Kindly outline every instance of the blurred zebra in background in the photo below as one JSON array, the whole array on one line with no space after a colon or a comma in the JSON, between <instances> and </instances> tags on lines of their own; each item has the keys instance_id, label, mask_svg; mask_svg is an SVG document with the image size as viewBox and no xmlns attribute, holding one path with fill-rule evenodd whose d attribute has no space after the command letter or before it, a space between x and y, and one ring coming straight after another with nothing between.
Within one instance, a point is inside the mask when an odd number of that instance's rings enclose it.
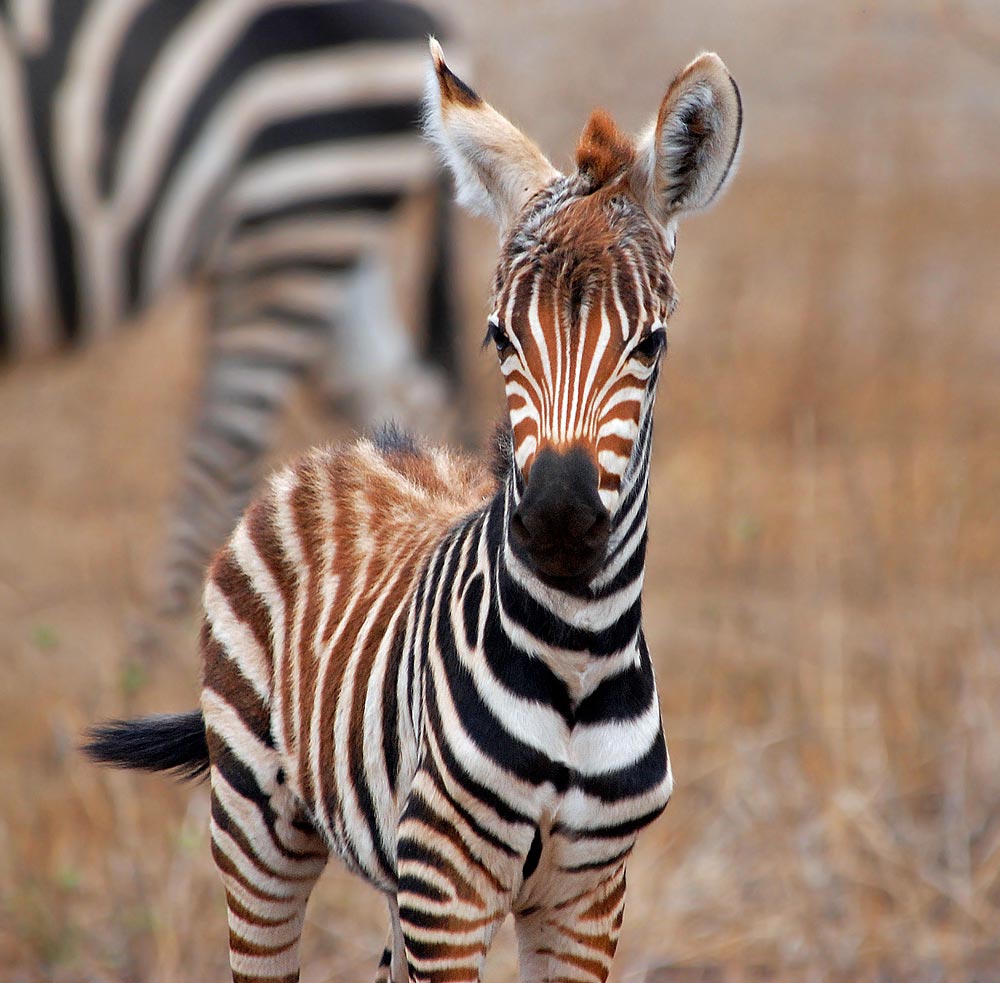
<instances>
[{"instance_id":1,"label":"blurred zebra in background","mask_svg":"<svg viewBox=\"0 0 1000 983\"><path fill-rule=\"evenodd\" d=\"M275 421L302 375L315 372L328 395L352 402L357 422L440 407L457 362L446 278L449 263L446 200L431 153L418 132L427 35L440 29L421 8L389 0L57 0L5 0L0 11L0 356L11 361L103 338L179 283L201 283L208 292L210 316L202 386L164 559L164 608L184 607L200 584L205 560L227 534L249 494ZM427 244L425 361L394 307L386 260L405 203L436 195Z\"/></svg>"}]
</instances>

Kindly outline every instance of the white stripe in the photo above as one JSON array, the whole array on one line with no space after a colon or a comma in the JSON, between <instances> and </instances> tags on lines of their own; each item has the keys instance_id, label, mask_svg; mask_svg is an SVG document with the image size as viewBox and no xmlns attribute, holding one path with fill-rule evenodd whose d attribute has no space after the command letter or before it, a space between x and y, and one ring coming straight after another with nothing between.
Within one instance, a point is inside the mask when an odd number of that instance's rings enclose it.
<instances>
[{"instance_id":1,"label":"white stripe","mask_svg":"<svg viewBox=\"0 0 1000 983\"><path fill-rule=\"evenodd\" d=\"M650 749L659 736L661 729L660 709L655 694L650 704L640 717L578 726L573 731L571 750L573 767L584 776L594 776L623 769L638 762Z\"/></svg>"},{"instance_id":2,"label":"white stripe","mask_svg":"<svg viewBox=\"0 0 1000 983\"><path fill-rule=\"evenodd\" d=\"M209 688L202 688L200 703L206 726L217 734L233 752L240 761L253 775L254 779L261 788L269 787L274 783L275 771L272 763L278 761L275 750L265 746L248 728L239 714L225 698Z\"/></svg>"},{"instance_id":3,"label":"white stripe","mask_svg":"<svg viewBox=\"0 0 1000 983\"><path fill-rule=\"evenodd\" d=\"M226 655L237 667L239 671L250 683L266 707L270 701L270 664L267 656L250 627L234 613L225 594L220 590L213 579L206 583L204 594L204 606L212 634L222 647Z\"/></svg>"},{"instance_id":4,"label":"white stripe","mask_svg":"<svg viewBox=\"0 0 1000 983\"><path fill-rule=\"evenodd\" d=\"M127 232L124 214L111 202L102 201L97 183L97 169L104 132L102 114L115 62L122 56L121 45L126 32L147 0L97 0L85 14L67 60L66 72L53 99L53 165L74 232L80 281L81 323L92 336L107 335L123 317L123 294L121 244Z\"/></svg>"},{"instance_id":5,"label":"white stripe","mask_svg":"<svg viewBox=\"0 0 1000 983\"><path fill-rule=\"evenodd\" d=\"M409 42L402 44L362 44L334 54L283 59L258 70L226 96L201 127L199 138L188 150L170 180L154 224L149 260L143 272L143 289L155 293L178 274L197 231L205 208L211 205L237 167L250 138L273 120L330 108L418 98L422 89L426 55ZM406 146L401 159L380 162L389 172L388 190L410 189L429 183L434 171L432 153L416 133L397 137L373 138L367 142L379 145L375 152L394 153L394 140ZM341 154L347 159L352 141L333 141L323 150L330 159L331 183ZM291 150L282 166L288 166L287 159L317 153L314 148ZM357 172L351 184L366 188L367 169ZM378 167L371 173L376 187L386 187L386 179L374 177ZM308 187L303 186L294 197L303 197Z\"/></svg>"},{"instance_id":6,"label":"white stripe","mask_svg":"<svg viewBox=\"0 0 1000 983\"><path fill-rule=\"evenodd\" d=\"M289 255L314 255L319 258L343 256L350 257L379 248L386 240L386 219L382 216L360 217L345 215L329 219L305 219L287 220L258 232L242 235L227 248L218 269L220 274L235 273L266 262L280 260Z\"/></svg>"},{"instance_id":7,"label":"white stripe","mask_svg":"<svg viewBox=\"0 0 1000 983\"><path fill-rule=\"evenodd\" d=\"M40 54L49 44L52 0L11 0L11 15L19 46L22 51L32 56Z\"/></svg>"},{"instance_id":8,"label":"white stripe","mask_svg":"<svg viewBox=\"0 0 1000 983\"><path fill-rule=\"evenodd\" d=\"M29 103L23 77L4 24L0 22L0 173L0 189L4 196L3 250L0 259L5 268L2 281L8 293L0 302L5 303L12 317L13 346L18 355L36 355L52 351L58 339L58 318L54 304L55 290L47 229L46 204L38 178L37 162L33 155L30 122L24 112Z\"/></svg>"}]
</instances>

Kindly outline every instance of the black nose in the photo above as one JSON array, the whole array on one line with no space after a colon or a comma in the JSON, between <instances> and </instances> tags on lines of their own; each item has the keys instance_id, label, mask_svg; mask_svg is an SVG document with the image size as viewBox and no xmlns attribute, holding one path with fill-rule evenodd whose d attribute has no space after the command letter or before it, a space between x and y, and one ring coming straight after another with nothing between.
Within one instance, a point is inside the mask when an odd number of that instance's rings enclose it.
<instances>
[{"instance_id":1,"label":"black nose","mask_svg":"<svg viewBox=\"0 0 1000 983\"><path fill-rule=\"evenodd\" d=\"M542 579L552 583L586 579L598 571L606 553L610 529L610 515L598 496L598 470L581 447L561 453L546 447L538 453L531 467L525 493L511 520L510 541L516 555L530 566Z\"/></svg>"}]
</instances>

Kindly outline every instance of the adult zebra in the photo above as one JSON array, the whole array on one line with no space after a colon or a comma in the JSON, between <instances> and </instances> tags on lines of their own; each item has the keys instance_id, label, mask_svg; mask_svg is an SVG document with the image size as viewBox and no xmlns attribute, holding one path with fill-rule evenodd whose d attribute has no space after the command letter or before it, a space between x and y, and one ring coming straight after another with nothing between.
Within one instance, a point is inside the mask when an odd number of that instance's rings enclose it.
<instances>
[{"instance_id":1,"label":"adult zebra","mask_svg":"<svg viewBox=\"0 0 1000 983\"><path fill-rule=\"evenodd\" d=\"M203 381L174 517L167 536L164 608L184 605L201 581L206 560L228 533L245 503L274 422L300 376L313 367L330 396L355 409L355 422L440 407L444 379L417 352L417 341L395 312L385 260L402 202L440 190L433 155L418 133L426 38L436 25L425 11L407 3L379 0L19 0L0 12L0 356L12 361L105 336L181 281L198 280L208 288L210 316ZM434 226L428 233L427 356L455 377L454 325L449 307L446 196L439 194ZM371 323L380 325L377 339L368 338Z\"/></svg>"},{"instance_id":2,"label":"adult zebra","mask_svg":"<svg viewBox=\"0 0 1000 983\"><path fill-rule=\"evenodd\" d=\"M655 123L637 146L601 111L593 113L577 151L577 173L563 177L523 135L449 71L435 42L429 126L457 177L461 196L492 212L504 232L489 329L505 379L510 422L497 475L392 431L344 449L319 449L276 475L213 563L205 591L204 682L201 712L105 725L91 734L91 757L127 767L211 774L213 852L226 886L234 980L297 980L299 937L309 894L331 850L387 895L392 925L380 980L478 981L488 944L507 913L515 913L523 981L606 981L622 921L626 862L639 831L663 810L672 786L652 667L640 624L653 407L667 320L676 300L670 273L677 217L714 199L732 168L742 124L738 90L717 56L700 55L670 85Z\"/></svg>"}]
</instances>

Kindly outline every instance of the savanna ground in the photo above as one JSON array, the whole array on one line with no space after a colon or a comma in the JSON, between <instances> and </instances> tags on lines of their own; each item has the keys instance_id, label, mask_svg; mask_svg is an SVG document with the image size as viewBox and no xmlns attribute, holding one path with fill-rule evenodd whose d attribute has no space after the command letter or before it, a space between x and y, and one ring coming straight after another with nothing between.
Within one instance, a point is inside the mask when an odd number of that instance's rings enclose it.
<instances>
[{"instance_id":1,"label":"savanna ground","mask_svg":"<svg viewBox=\"0 0 1000 983\"><path fill-rule=\"evenodd\" d=\"M643 837L631 866L628 909L615 980L1000 980L1000 286L1000 17L988 3L962 8L913 2L803 4L550 2L458 5L452 11L478 64L473 81L563 163L591 105L603 103L634 129L654 110L670 75L701 47L719 49L741 84L747 113L743 168L725 201L681 230L676 276L682 295L660 398L645 612L678 787L665 817ZM198 307L190 299L171 304L123 342L0 379L0 980L201 981L226 978L225 909L207 845L207 790L92 769L74 750L81 728L104 716L187 708L196 700L195 618L144 630L144 584L159 538L196 371ZM305 937L305 982L370 979L385 933L381 900L332 864L313 898ZM461 225L471 416L484 433L500 402L491 356L477 354L494 238L483 224ZM286 427L280 457L311 441L345 435L303 399ZM511 979L514 949L505 930L490 959L488 979Z\"/></svg>"}]
</instances>

